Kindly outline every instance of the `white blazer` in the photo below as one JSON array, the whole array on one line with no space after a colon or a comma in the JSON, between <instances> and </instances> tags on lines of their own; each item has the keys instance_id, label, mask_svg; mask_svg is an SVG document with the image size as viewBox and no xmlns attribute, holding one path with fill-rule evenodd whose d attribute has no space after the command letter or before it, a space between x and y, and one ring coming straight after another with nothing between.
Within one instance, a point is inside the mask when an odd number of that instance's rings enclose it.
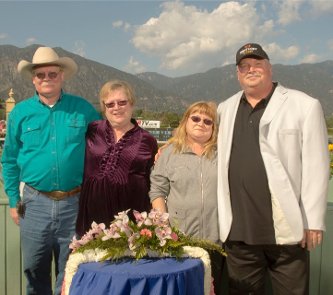
<instances>
[{"instance_id":1,"label":"white blazer","mask_svg":"<svg viewBox=\"0 0 333 295\"><path fill-rule=\"evenodd\" d=\"M329 159L327 129L322 109L318 100L311 97L302 92L278 85L275 90L269 102L261 119L259 129L259 143L268 179L268 183L271 195L275 235L277 244L296 244L303 238L304 229L321 230L325 229L324 223L326 210L329 175ZM220 121L218 140L218 203L220 230L220 239L224 242L228 237L232 221L232 212L228 176L229 164L235 119L238 107L243 92L242 90L219 105L218 110Z\"/></svg>"}]
</instances>

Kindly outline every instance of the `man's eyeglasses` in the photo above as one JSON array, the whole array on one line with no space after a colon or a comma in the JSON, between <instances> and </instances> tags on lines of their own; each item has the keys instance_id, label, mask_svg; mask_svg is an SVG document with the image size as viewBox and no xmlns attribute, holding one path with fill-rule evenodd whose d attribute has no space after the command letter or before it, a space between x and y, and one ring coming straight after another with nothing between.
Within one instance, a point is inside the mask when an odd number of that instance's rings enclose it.
<instances>
[{"instance_id":1,"label":"man's eyeglasses","mask_svg":"<svg viewBox=\"0 0 333 295\"><path fill-rule=\"evenodd\" d=\"M34 76L38 78L39 80L43 80L47 77L51 80L56 79L58 76L60 72L60 71L58 72L42 72L34 73Z\"/></svg>"},{"instance_id":2,"label":"man's eyeglasses","mask_svg":"<svg viewBox=\"0 0 333 295\"><path fill-rule=\"evenodd\" d=\"M119 101L116 101L108 103L106 103L104 102L105 107L109 109L114 108L116 104L120 107L125 106L127 105L128 101L129 100L123 100Z\"/></svg>"},{"instance_id":3,"label":"man's eyeglasses","mask_svg":"<svg viewBox=\"0 0 333 295\"><path fill-rule=\"evenodd\" d=\"M262 69L264 68L264 64L261 62L256 62L255 64L241 63L238 65L238 69L240 73L245 73L249 72L251 68L256 69Z\"/></svg>"},{"instance_id":4,"label":"man's eyeglasses","mask_svg":"<svg viewBox=\"0 0 333 295\"><path fill-rule=\"evenodd\" d=\"M191 119L194 123L198 123L202 121L203 121L204 124L208 126L211 126L213 123L213 121L209 119L202 119L201 117L197 116L192 116L190 117Z\"/></svg>"}]
</instances>

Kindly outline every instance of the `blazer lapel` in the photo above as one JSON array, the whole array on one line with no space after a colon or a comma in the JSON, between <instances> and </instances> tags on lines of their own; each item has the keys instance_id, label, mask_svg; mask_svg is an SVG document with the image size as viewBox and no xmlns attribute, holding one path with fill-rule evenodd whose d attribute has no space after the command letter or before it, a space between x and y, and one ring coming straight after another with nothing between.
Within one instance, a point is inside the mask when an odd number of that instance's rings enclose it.
<instances>
[{"instance_id":1,"label":"blazer lapel","mask_svg":"<svg viewBox=\"0 0 333 295\"><path fill-rule=\"evenodd\" d=\"M235 98L231 103L231 107L229 107L230 112L228 114L227 119L225 122L226 124L224 129L223 127L223 132L227 132L226 141L226 149L225 158L229 160L226 161L228 167L230 157L232 144L234 128L235 121L240 101L241 97L242 97L243 91L241 91Z\"/></svg>"},{"instance_id":2,"label":"blazer lapel","mask_svg":"<svg viewBox=\"0 0 333 295\"><path fill-rule=\"evenodd\" d=\"M286 89L282 86L278 85L275 90L270 100L260 121L260 127L259 125L261 135L265 137L266 138L268 134L269 129L269 125L270 123L279 111L281 107L287 98L288 98L287 93L287 89Z\"/></svg>"}]
</instances>

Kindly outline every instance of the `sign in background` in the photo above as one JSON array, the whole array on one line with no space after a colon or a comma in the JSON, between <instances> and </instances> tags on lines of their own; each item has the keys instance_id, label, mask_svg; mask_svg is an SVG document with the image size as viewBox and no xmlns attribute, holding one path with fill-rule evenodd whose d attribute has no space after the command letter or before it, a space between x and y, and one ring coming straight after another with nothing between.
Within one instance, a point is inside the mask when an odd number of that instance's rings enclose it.
<instances>
[{"instance_id":1,"label":"sign in background","mask_svg":"<svg viewBox=\"0 0 333 295\"><path fill-rule=\"evenodd\" d=\"M160 125L161 121L155 120L139 120L141 119L137 120L138 125L143 128L160 128Z\"/></svg>"}]
</instances>

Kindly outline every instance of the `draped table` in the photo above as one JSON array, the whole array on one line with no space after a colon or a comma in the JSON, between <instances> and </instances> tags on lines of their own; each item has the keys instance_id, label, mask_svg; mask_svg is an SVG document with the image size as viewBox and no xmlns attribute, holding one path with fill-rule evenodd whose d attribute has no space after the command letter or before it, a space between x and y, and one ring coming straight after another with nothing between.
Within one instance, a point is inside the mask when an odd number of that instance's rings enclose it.
<instances>
[{"instance_id":1,"label":"draped table","mask_svg":"<svg viewBox=\"0 0 333 295\"><path fill-rule=\"evenodd\" d=\"M74 275L70 289L70 295L110 295L108 294L117 295L204 295L204 267L201 259L188 258L179 260L172 258L149 258L137 260L128 258L115 262L106 261L104 262L93 262L80 264L76 274Z\"/></svg>"}]
</instances>

